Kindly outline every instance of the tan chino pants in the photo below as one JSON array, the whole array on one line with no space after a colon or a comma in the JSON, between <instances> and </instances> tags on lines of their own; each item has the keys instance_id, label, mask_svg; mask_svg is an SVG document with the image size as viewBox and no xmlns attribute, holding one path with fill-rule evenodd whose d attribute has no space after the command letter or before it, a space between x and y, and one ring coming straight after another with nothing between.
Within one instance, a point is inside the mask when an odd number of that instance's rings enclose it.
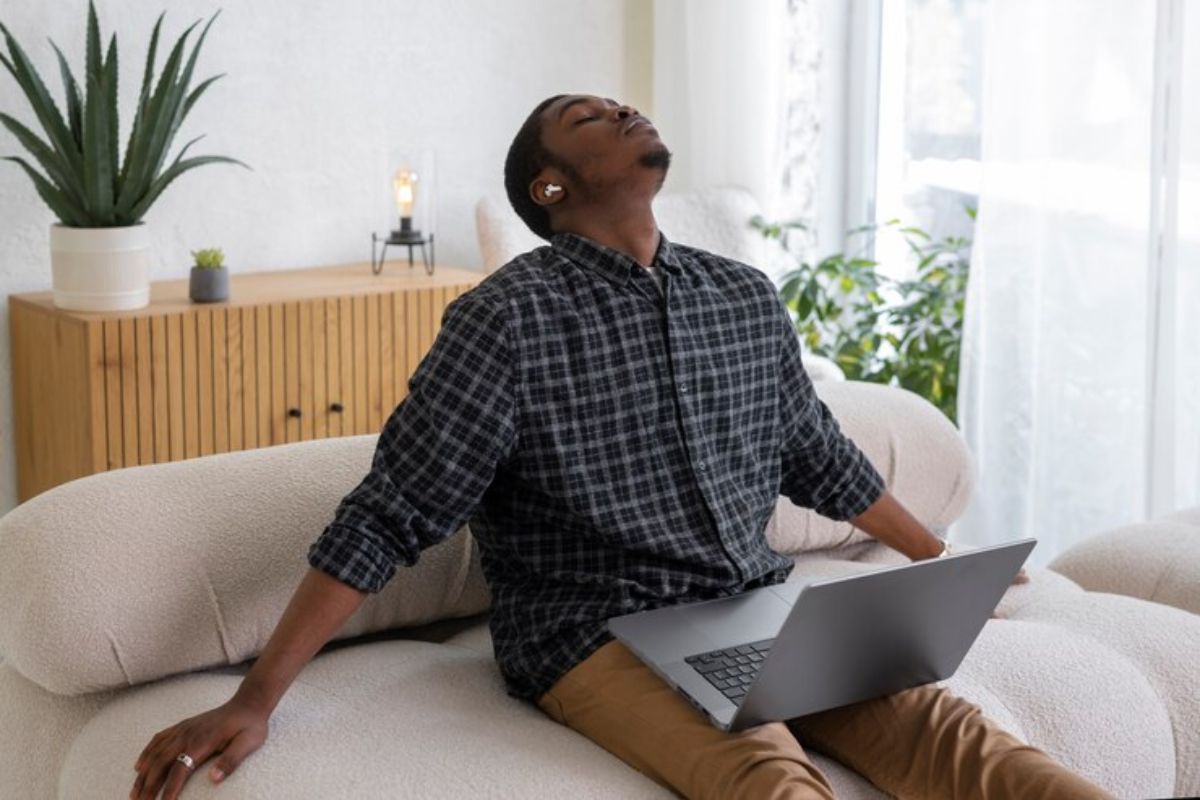
<instances>
[{"instance_id":1,"label":"tan chino pants","mask_svg":"<svg viewBox=\"0 0 1200 800\"><path fill-rule=\"evenodd\" d=\"M933 683L879 698L731 733L718 729L618 640L613 639L566 673L537 702L550 718L577 731L660 784L687 798L772 800L776 798L833 798L831 784L807 756L806 747L827 755L861 775L883 791L900 798L972 798L1037 800L1041 798L1114 798L1110 794L1009 733L983 715L979 707Z\"/></svg>"}]
</instances>

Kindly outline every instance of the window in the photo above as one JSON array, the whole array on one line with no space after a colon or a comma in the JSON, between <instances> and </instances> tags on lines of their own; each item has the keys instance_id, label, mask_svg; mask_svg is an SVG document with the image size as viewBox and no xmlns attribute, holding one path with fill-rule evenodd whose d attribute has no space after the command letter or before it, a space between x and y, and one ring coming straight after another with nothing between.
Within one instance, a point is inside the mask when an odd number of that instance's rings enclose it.
<instances>
[{"instance_id":1,"label":"window","mask_svg":"<svg viewBox=\"0 0 1200 800\"><path fill-rule=\"evenodd\" d=\"M851 225L897 219L921 228L934 236L971 236L972 221L963 209L977 203L980 150L980 120L985 0L862 0L860 31L878 30L878 36L855 37L850 56L860 62L853 70L866 77L861 120L850 120L865 131L859 155L866 162L857 219L852 211ZM884 274L900 278L910 270L907 247L899 235L888 231L879 235L874 252Z\"/></svg>"}]
</instances>

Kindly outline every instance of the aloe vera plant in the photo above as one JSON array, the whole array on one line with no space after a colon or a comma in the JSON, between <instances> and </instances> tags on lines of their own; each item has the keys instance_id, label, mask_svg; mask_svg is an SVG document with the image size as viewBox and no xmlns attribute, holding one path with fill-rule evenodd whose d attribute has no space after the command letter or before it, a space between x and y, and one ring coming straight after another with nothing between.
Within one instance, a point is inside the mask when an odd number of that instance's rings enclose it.
<instances>
[{"instance_id":1,"label":"aloe vera plant","mask_svg":"<svg viewBox=\"0 0 1200 800\"><path fill-rule=\"evenodd\" d=\"M65 118L24 51L2 22L0 28L8 50L7 58L0 51L0 61L22 89L41 127L44 138L8 114L0 112L0 121L41 167L41 173L23 157L5 155L3 159L17 163L29 177L41 197L62 224L71 227L119 227L137 224L167 186L184 172L205 164L223 162L247 166L236 159L215 155L183 157L200 136L187 142L167 167L167 156L179 127L202 94L224 74L213 76L189 89L199 51L219 11L211 17L185 58L187 40L200 21L193 23L173 45L156 83L153 76L163 12L153 28L133 125L122 158L118 158L118 113L117 104L118 50L115 32L102 55L99 23L93 3L89 0L83 84L78 83L59 47L50 40L56 54L65 95Z\"/></svg>"}]
</instances>

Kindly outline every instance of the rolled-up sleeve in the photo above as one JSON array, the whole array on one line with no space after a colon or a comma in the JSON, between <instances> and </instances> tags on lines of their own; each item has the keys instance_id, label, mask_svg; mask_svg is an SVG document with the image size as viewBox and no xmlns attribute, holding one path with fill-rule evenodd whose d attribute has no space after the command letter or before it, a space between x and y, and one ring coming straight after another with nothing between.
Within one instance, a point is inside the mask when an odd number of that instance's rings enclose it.
<instances>
[{"instance_id":1,"label":"rolled-up sleeve","mask_svg":"<svg viewBox=\"0 0 1200 800\"><path fill-rule=\"evenodd\" d=\"M828 407L818 396L802 363L800 344L785 305L779 300L780 359L781 459L781 493L799 506L809 508L830 519L845 520L855 517L878 499L886 488L884 479L855 442L844 434Z\"/></svg>"},{"instance_id":2,"label":"rolled-up sleeve","mask_svg":"<svg viewBox=\"0 0 1200 800\"><path fill-rule=\"evenodd\" d=\"M442 324L433 344L408 381L409 393L391 413L381 431L367 476L339 502L332 521L308 550L308 564L363 592L377 593L394 576L398 562L410 567L418 561L420 551L446 539L470 518L500 465L511 453L516 443L515 367L505 312L470 292L452 301L443 312Z\"/></svg>"}]
</instances>

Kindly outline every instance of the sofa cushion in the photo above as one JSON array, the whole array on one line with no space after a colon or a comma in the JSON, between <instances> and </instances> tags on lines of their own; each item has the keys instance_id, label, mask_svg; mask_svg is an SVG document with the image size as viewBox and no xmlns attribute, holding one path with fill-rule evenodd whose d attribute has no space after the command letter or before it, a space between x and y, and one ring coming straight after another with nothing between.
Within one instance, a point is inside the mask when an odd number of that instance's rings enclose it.
<instances>
[{"instance_id":1,"label":"sofa cushion","mask_svg":"<svg viewBox=\"0 0 1200 800\"><path fill-rule=\"evenodd\" d=\"M944 683L1006 728L1122 796L1188 796L1200 792L1185 763L1176 783L1174 734L1189 753L1198 728L1191 682L1181 673L1198 659L1194 616L1138 600L1087 592L1049 571L1031 570L1031 582L1009 588L1004 600L1015 619L990 621L957 673ZM436 644L408 641L356 644L321 654L305 668L273 716L271 739L230 781L242 780L234 796L280 796L272 787L306 798L306 781L317 780L328 796L379 796L364 758L340 769L327 765L328 742L345 741L395 759L394 750L410 745L398 764L416 760L415 779L402 785L395 769L384 796L460 797L463 783L454 770L503 776L483 788L501 797L531 785L518 779L550 780L541 764L532 775L512 776L508 753L495 744L479 749L473 731L518 742L528 739L549 760L561 758L559 747L543 747L540 711L506 695L493 661L486 620L445 640L456 653L445 656ZM59 796L110 796L129 787L132 761L154 730L225 701L236 688L246 665L236 665L104 695L57 699L0 665L0 704L11 724L0 724L0 748L17 753L11 739L24 731L54 731L68 753ZM563 736L558 727L557 739L576 739L563 762L573 771L570 791L588 796L592 780L633 780L618 761L579 735ZM34 773L57 772L61 755L43 754L4 762L14 771L0 770L0 797L11 787L22 787L21 797L51 797L54 791L33 793ZM812 758L832 781L838 796L856 800L883 797L858 777L816 752ZM856 571L860 565L831 558L811 558L826 575ZM653 796L654 784L634 774L642 782L633 790L608 796ZM453 760L427 744L466 742ZM197 774L188 793L203 796L218 791ZM530 720L516 732L505 724L513 718ZM369 710L358 716L345 710L346 704ZM103 697L109 703L97 713L93 703ZM1168 646L1174 630L1184 644ZM267 769L271 780L258 780L260 769ZM1127 647L1121 641L1140 628ZM79 719L93 717L81 730Z\"/></svg>"},{"instance_id":2,"label":"sofa cushion","mask_svg":"<svg viewBox=\"0 0 1200 800\"><path fill-rule=\"evenodd\" d=\"M86 723L121 691L97 692L84 695L66 696L49 693L6 663L0 665L0 798L21 798L27 800L59 797L57 790L59 768L72 741Z\"/></svg>"},{"instance_id":3,"label":"sofa cushion","mask_svg":"<svg viewBox=\"0 0 1200 800\"><path fill-rule=\"evenodd\" d=\"M1049 564L1050 568L1069 577L1084 588L1146 599L1200 614L1200 523L1191 522L1194 511L1188 510L1160 520L1123 526L1091 536L1059 555Z\"/></svg>"},{"instance_id":4,"label":"sofa cushion","mask_svg":"<svg viewBox=\"0 0 1200 800\"><path fill-rule=\"evenodd\" d=\"M1145 621L1138 611L1157 611L1151 604L1139 603L1146 608L1111 606L1100 596L1110 631L1102 638L1068 624L1058 624L1042 619L989 619L958 670L940 684L980 707L983 713L1005 729L1122 797L1168 796L1181 792L1195 795L1197 787L1185 771L1177 785L1175 736L1180 735L1177 725L1198 720L1194 713L1172 718L1183 698L1164 695L1156 679L1147 675L1142 661L1129 658L1122 648L1110 646L1107 640ZM1011 586L1004 597L1014 614L1026 607L1023 596L1081 613L1098 600L1066 579L1042 569L1030 569L1030 583ZM834 577L890 566L826 558L802 558L789 580L811 575ZM446 642L481 653L490 652L491 640L485 624L451 636ZM837 792L837 797L858 797L871 788L862 778L850 772L851 786ZM1170 654L1176 668L1187 668L1187 652ZM1182 684L1172 694L1189 694ZM1156 635L1150 649L1162 646Z\"/></svg>"},{"instance_id":5,"label":"sofa cushion","mask_svg":"<svg viewBox=\"0 0 1200 800\"><path fill-rule=\"evenodd\" d=\"M816 394L828 406L843 432L856 443L883 477L890 492L923 524L933 529L944 529L961 515L966 507L973 484L972 459L959 432L944 414L923 397L906 389L861 381L815 381ZM834 521L781 497L766 532L772 549L791 554L876 540L847 521Z\"/></svg>"},{"instance_id":6,"label":"sofa cushion","mask_svg":"<svg viewBox=\"0 0 1200 800\"><path fill-rule=\"evenodd\" d=\"M1029 731L1030 741L1050 747L1055 755L1122 796L1200 796L1200 693L1195 692L1194 665L1200 661L1200 616L1164 605L1100 591L1088 591L1055 569L1026 568L1030 581L1009 586L996 609L1001 618L989 621L957 672L945 683L979 704L1000 722L1010 718ZM801 554L791 579L804 575L831 577L908 562L901 554L877 541L843 548L844 561L835 550ZM1089 707L1089 696L1106 698L1102 706L1094 702L1092 718L1072 716L1067 709ZM1145 551L1123 553L1123 564L1136 573ZM1055 690L1061 694L1047 703L1047 691L1064 681L1069 685ZM1104 751L1094 750L1097 732L1104 732ZM980 691L997 692L996 703L989 702ZM1051 732L1045 739L1038 736L1035 727Z\"/></svg>"},{"instance_id":7,"label":"sofa cushion","mask_svg":"<svg viewBox=\"0 0 1200 800\"><path fill-rule=\"evenodd\" d=\"M1103 643L1111 651L1136 666L1152 688L1159 704L1164 708L1173 734L1176 765L1176 782L1172 793L1187 796L1200 796L1200 694L1197 690L1196 666L1200 661L1200 616L1165 605L1110 593L1086 591L1045 596L1014 607L1010 613L1012 622L1039 622ZM1169 792L1146 785L1133 795L1158 796ZM1109 696L1120 687L1113 685L1095 686L1096 697ZM1090 667L1080 665L1075 677L1081 681L1088 678L1083 672ZM1014 587L1009 593L1016 593L1026 587ZM1032 584L1038 578L1030 571ZM1133 707L1127 709L1133 720Z\"/></svg>"},{"instance_id":8,"label":"sofa cushion","mask_svg":"<svg viewBox=\"0 0 1200 800\"><path fill-rule=\"evenodd\" d=\"M305 667L273 713L268 741L219 786L210 783L206 765L189 780L188 797L485 797L670 798L672 794L616 759L609 757L587 740L562 735L560 726L533 706L506 695L495 663L465 648L415 641L384 641L323 652ZM62 767L59 790L62 797L119 797L127 793L134 777L132 766L143 745L161 728L225 702L237 688L238 677L194 673L126 691L87 723L71 746Z\"/></svg>"},{"instance_id":9,"label":"sofa cushion","mask_svg":"<svg viewBox=\"0 0 1200 800\"><path fill-rule=\"evenodd\" d=\"M176 673L245 661L261 652L307 569L306 551L331 519L338 502L368 471L377 435L305 442L100 473L55 487L16 508L0 520L0 650L15 669L53 693L72 694L133 685ZM334 639L480 612L490 606L490 594L480 572L476 542L465 528L425 552L413 567L400 571L384 590L364 603Z\"/></svg>"},{"instance_id":10,"label":"sofa cushion","mask_svg":"<svg viewBox=\"0 0 1200 800\"><path fill-rule=\"evenodd\" d=\"M135 700L134 694L152 689L148 686L127 691L136 709L116 707L76 742L84 727L114 700L125 696L126 689L70 697L48 693L5 664L0 667L0 773L0 797L42 798L123 796L133 778L131 764L153 731L224 701L250 665L237 665L162 681L153 691ZM289 733L282 728L284 716L272 718L270 740L234 778L236 796L308 796L300 792L278 793L269 782L255 775L264 759L271 759L270 774L286 773L292 764L303 764L305 759L320 764L326 749L311 740L312 732ZM488 668L494 671L487 625L485 620L468 628L456 645L470 636L487 651L479 653L479 681L471 686L490 693L478 707L484 714L526 716L525 705L504 696L501 682L487 680ZM288 720L333 719L339 688L318 683L315 671L291 689L280 706L290 707ZM633 782L619 764L615 769L608 753L585 740L567 744L568 759L560 769L573 769L573 759L587 764L580 772L584 789L616 773L618 787ZM378 794L360 793L353 773L342 774L339 790L319 797L409 796L425 798L458 797L456 780L428 776L425 783L405 782L402 790ZM830 779L839 797L851 800L884 800L885 796L833 760L816 753L813 758ZM341 660L340 675L352 676L381 662L387 670L397 663L384 651ZM496 762L479 762L478 751L463 754L482 772L490 770L504 777L511 771L503 750L492 749ZM189 782L187 797L229 797L231 790L210 786L205 775L198 775ZM416 714L394 745L423 740L425 717ZM393 714L397 722L408 707L403 701L384 697L369 703ZM443 721L442 729L451 731L470 726L475 707L462 711L463 716ZM326 730L327 735L359 741L361 724L347 724L344 729ZM490 784L476 796L489 797L511 796L503 779ZM457 762L439 752L430 758L430 768L456 769ZM646 777L629 796L663 796ZM414 654L410 649L411 667L438 661L431 651ZM64 792L59 793L59 774L70 751L73 765L63 779ZM534 722L533 749L545 740L544 727ZM290 754L295 739L302 738L308 749ZM322 765L325 781L338 776L336 769ZM403 774L392 774L391 781L403 784ZM266 746L283 751L268 756ZM116 732L119 741L106 742Z\"/></svg>"},{"instance_id":11,"label":"sofa cushion","mask_svg":"<svg viewBox=\"0 0 1200 800\"><path fill-rule=\"evenodd\" d=\"M267 742L219 787L209 782L206 763L188 783L188 797L286 797L293 798L382 797L445 798L480 797L671 798L674 794L580 735L564 735L563 727L532 705L508 696L492 660L468 649L431 643L391 641L353 646L320 655L306 667L274 712ZM132 763L156 730L224 702L238 685L235 676L206 674L179 677L124 692L87 723L70 746L61 769L59 797L122 797L133 781ZM835 762L817 754L816 758L841 796L854 800L881 800L884 796Z\"/></svg>"},{"instance_id":12,"label":"sofa cushion","mask_svg":"<svg viewBox=\"0 0 1200 800\"><path fill-rule=\"evenodd\" d=\"M307 569L306 551L331 519L340 499L368 473L377 434L303 442L99 473L51 489L12 510L0 522L0 650L15 669L53 693L72 694L132 685L186 671L242 662L260 653ZM889 485L919 519L937 528L961 514L969 488L966 452L953 426L929 402L906 390L859 382L817 382L818 393L883 474ZM424 553L414 567L403 570L375 597L370 598L333 638L337 639L480 612L491 604L475 541L465 528ZM792 554L871 538L846 522L835 522L781 498L766 531L771 547Z\"/></svg>"}]
</instances>

